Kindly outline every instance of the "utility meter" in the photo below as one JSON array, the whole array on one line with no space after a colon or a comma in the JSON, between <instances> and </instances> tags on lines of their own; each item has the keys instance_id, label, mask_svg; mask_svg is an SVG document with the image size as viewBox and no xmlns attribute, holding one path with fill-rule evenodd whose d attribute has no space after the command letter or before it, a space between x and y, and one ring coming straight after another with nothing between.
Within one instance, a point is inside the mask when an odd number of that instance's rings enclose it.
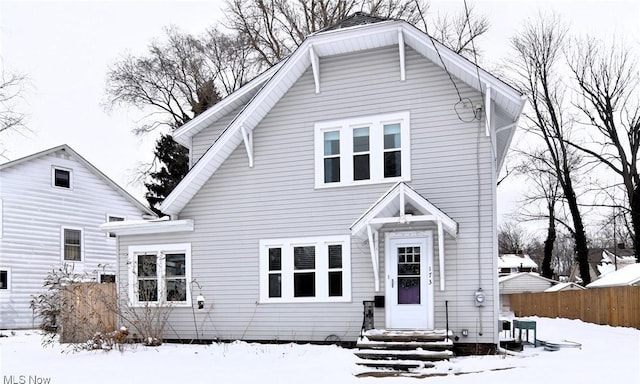
<instances>
[{"instance_id":1,"label":"utility meter","mask_svg":"<svg viewBox=\"0 0 640 384\"><path fill-rule=\"evenodd\" d=\"M475 303L476 306L479 307L485 306L486 297L485 296L481 288L474 293Z\"/></svg>"}]
</instances>

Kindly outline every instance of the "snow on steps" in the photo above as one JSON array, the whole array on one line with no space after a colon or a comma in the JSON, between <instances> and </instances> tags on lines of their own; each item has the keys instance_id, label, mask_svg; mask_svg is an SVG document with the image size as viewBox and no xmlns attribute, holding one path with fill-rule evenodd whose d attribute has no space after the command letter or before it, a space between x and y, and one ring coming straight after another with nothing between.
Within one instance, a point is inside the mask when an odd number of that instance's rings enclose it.
<instances>
[{"instance_id":1,"label":"snow on steps","mask_svg":"<svg viewBox=\"0 0 640 384\"><path fill-rule=\"evenodd\" d=\"M359 359L356 364L372 368L377 368L375 372L362 373L366 375L372 374L377 376L386 372L396 376L399 371L408 373L414 370L420 370L434 367L433 362L447 360L453 356L452 348L454 343L448 338L445 331L401 331L371 330L364 333L357 343L359 350L355 354Z\"/></svg>"}]
</instances>

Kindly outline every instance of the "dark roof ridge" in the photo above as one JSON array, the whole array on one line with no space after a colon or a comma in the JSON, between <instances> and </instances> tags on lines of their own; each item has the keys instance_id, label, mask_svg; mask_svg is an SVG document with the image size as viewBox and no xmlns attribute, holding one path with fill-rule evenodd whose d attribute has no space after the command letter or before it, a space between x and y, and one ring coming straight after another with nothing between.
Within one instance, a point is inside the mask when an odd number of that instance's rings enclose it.
<instances>
[{"instance_id":1,"label":"dark roof ridge","mask_svg":"<svg viewBox=\"0 0 640 384\"><path fill-rule=\"evenodd\" d=\"M379 16L372 15L368 13L361 11L357 11L352 14L341 20L335 24L317 31L322 32L346 28L359 25L370 24L391 20L391 18L386 18Z\"/></svg>"}]
</instances>

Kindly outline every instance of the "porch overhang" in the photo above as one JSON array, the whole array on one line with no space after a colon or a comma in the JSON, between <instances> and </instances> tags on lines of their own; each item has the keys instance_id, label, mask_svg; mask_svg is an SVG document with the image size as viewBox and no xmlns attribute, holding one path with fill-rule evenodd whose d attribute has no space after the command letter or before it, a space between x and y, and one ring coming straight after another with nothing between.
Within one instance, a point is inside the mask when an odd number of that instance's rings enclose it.
<instances>
[{"instance_id":1,"label":"porch overhang","mask_svg":"<svg viewBox=\"0 0 640 384\"><path fill-rule=\"evenodd\" d=\"M398 182L377 201L359 218L353 223L350 229L353 237L368 241L374 276L375 291L380 292L379 261L379 231L386 224L408 224L416 222L432 222L437 226L438 236L438 249L440 280L440 290L445 290L444 267L445 252L444 243L444 236L445 232L455 239L458 232L458 224L452 219L409 186L403 182Z\"/></svg>"}]
</instances>

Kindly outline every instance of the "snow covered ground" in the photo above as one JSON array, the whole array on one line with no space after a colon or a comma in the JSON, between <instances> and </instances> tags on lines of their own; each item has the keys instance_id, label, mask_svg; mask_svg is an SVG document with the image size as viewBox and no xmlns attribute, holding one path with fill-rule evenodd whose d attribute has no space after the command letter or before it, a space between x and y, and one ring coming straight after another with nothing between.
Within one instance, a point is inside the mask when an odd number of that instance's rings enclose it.
<instances>
[{"instance_id":1,"label":"snow covered ground","mask_svg":"<svg viewBox=\"0 0 640 384\"><path fill-rule=\"evenodd\" d=\"M365 370L356 366L353 351L334 346L251 344L241 342L207 345L183 345L167 344L157 347L130 346L123 352L84 351L73 353L63 346L41 348L39 331L16 331L14 336L8 331L1 331L9 337L0 337L0 374L3 384L58 383L114 383L142 382L158 384L167 383L306 383L407 383L417 379L400 377L388 378L359 378L355 375ZM553 352L527 346L519 356L483 356L455 358L448 362L440 363L428 372L448 373L447 375L425 379L436 383L518 383L640 383L640 330L596 325L568 319L526 318L537 322L538 339L559 341L566 340L582 343L582 349L568 348Z\"/></svg>"}]
</instances>

